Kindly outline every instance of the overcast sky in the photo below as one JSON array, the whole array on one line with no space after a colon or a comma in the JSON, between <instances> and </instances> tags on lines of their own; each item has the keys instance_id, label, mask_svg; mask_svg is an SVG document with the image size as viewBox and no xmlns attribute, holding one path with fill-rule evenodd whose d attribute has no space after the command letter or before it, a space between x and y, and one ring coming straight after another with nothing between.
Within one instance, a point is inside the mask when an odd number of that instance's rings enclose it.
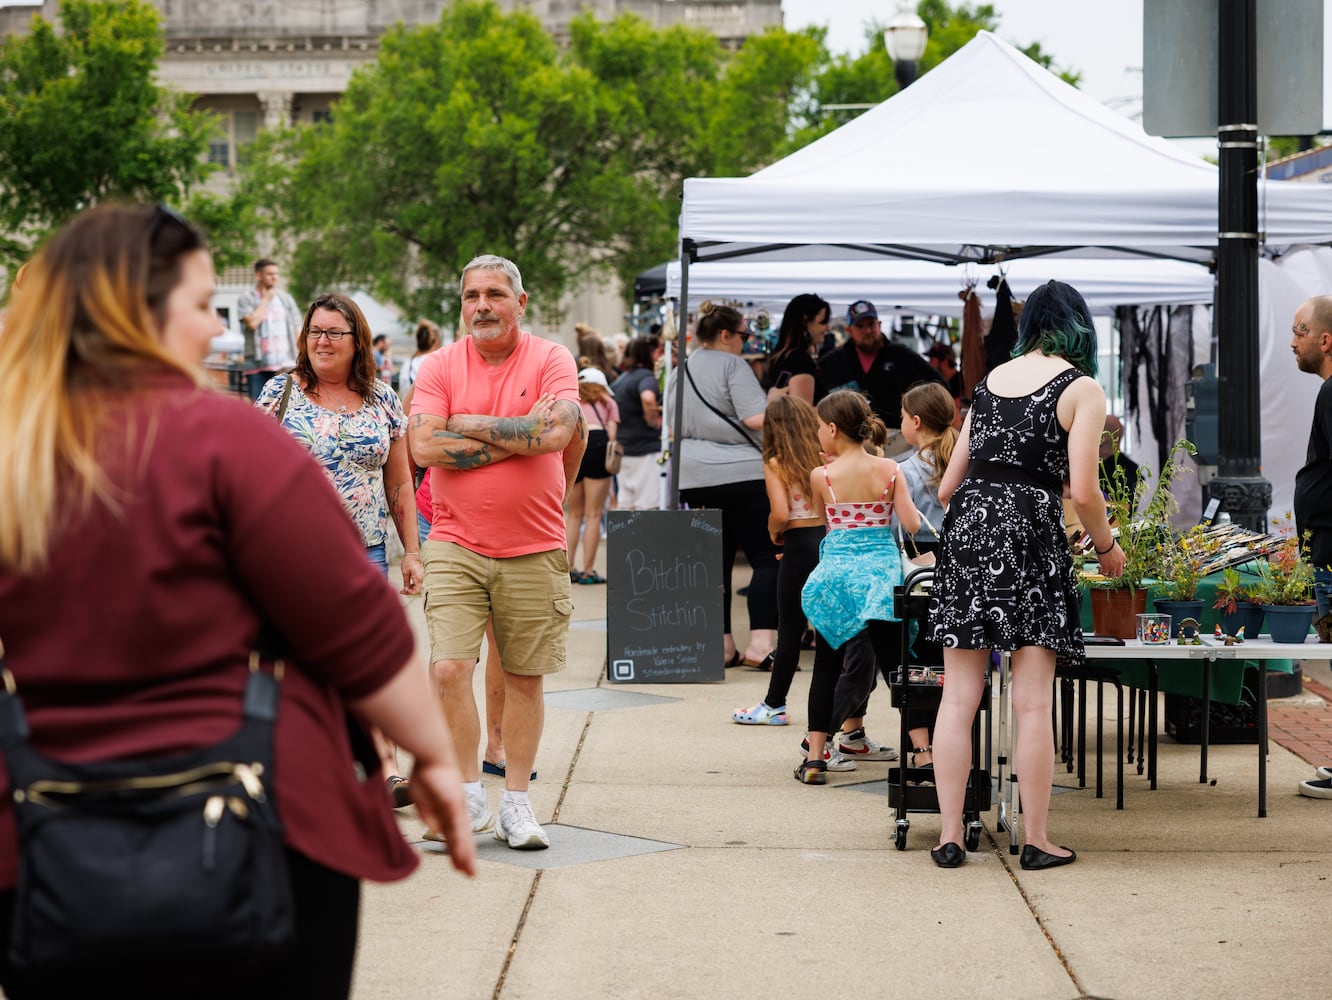
<instances>
[{"instance_id":1,"label":"overcast sky","mask_svg":"<svg viewBox=\"0 0 1332 1000\"><path fill-rule=\"evenodd\" d=\"M1053 57L1057 68L1082 73L1081 90L1121 112L1138 116L1141 110L1143 33L1143 0L988 0L999 16L997 35L1020 47L1039 41L1044 52ZM865 25L874 19L885 23L900 7L896 0L782 0L786 28L795 29L814 23L827 26L829 47L836 51L863 52ZM1332 73L1327 69L1326 53L1332 52L1332 0L1324 0L1324 122L1332 124ZM1260 11L1265 4L1279 4L1283 0L1259 0Z\"/></svg>"}]
</instances>

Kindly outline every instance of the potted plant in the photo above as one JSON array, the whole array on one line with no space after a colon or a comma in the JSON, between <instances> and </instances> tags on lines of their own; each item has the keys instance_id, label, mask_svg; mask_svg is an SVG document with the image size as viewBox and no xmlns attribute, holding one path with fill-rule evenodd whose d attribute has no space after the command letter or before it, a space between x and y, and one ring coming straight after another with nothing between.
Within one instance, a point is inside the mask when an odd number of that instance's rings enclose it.
<instances>
[{"instance_id":1,"label":"potted plant","mask_svg":"<svg viewBox=\"0 0 1332 1000\"><path fill-rule=\"evenodd\" d=\"M1160 541L1157 547L1154 590L1156 595L1153 602L1158 613L1171 615L1173 631L1178 631L1179 623L1190 618L1201 623L1204 602L1197 594L1204 566L1214 553L1216 546L1209 541L1204 529L1198 526L1183 534Z\"/></svg>"},{"instance_id":2,"label":"potted plant","mask_svg":"<svg viewBox=\"0 0 1332 1000\"><path fill-rule=\"evenodd\" d=\"M1250 586L1244 582L1236 568L1226 568L1222 573L1222 578L1216 589L1214 608L1220 612L1220 626L1226 635L1235 635L1242 626L1245 630L1246 636L1256 638L1262 631L1264 612L1263 604L1253 599Z\"/></svg>"},{"instance_id":3,"label":"potted plant","mask_svg":"<svg viewBox=\"0 0 1332 1000\"><path fill-rule=\"evenodd\" d=\"M1136 615L1146 611L1147 583L1157 571L1162 537L1169 537L1171 516L1179 509L1171 488L1176 476L1188 470L1179 460L1180 453L1195 454L1196 448L1186 440L1181 440L1174 445L1154 485L1150 481L1150 472L1140 468L1131 483L1121 464L1101 465L1107 491L1107 514L1125 557L1125 570L1117 577L1090 577L1094 632L1128 639L1136 636Z\"/></svg>"},{"instance_id":4,"label":"potted plant","mask_svg":"<svg viewBox=\"0 0 1332 1000\"><path fill-rule=\"evenodd\" d=\"M1258 579L1250 594L1265 605L1268 628L1275 642L1302 643L1308 634L1316 609L1313 594L1314 572L1307 555L1308 531L1302 539L1294 530L1292 513L1288 512L1282 519L1273 519L1279 538L1269 551L1267 560L1259 565Z\"/></svg>"}]
</instances>

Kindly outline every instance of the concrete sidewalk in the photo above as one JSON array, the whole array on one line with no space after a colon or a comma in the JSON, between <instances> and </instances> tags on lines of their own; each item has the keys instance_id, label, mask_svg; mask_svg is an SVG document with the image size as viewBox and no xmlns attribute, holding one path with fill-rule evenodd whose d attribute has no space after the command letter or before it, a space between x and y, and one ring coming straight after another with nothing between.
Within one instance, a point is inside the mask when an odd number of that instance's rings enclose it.
<instances>
[{"instance_id":1,"label":"concrete sidewalk","mask_svg":"<svg viewBox=\"0 0 1332 1000\"><path fill-rule=\"evenodd\" d=\"M820 788L794 782L810 670L795 675L789 727L742 727L729 722L730 710L762 699L769 675L740 668L715 685L609 685L604 678L604 587L576 586L568 669L547 682L546 726L531 799L553 842L546 852L516 852L483 835L479 877L467 882L420 842L423 826L409 809L399 813L404 834L423 850L421 870L404 883L366 886L354 997L371 998L686 998L858 996L1075 998L1326 997L1330 993L1321 938L1304 934L1332 903L1332 802L1300 798L1294 790L1313 768L1274 742L1269 753L1269 817L1256 816L1256 750L1252 745L1212 746L1209 785L1198 781L1198 749L1161 736L1159 790L1126 766L1125 811L1114 810L1114 699L1107 698L1106 798L1098 800L1057 763L1050 826L1055 838L1079 851L1076 865L1041 873L1022 872L989 812L980 847L958 871L937 870L926 853L938 836L938 815L913 815L906 852L895 851L885 784L888 763L863 763ZM898 717L882 687L874 694L867 728L878 741L897 745ZM408 605L423 644L421 601ZM484 777L494 807L503 779ZM1315 694L1310 711L1328 715ZM1332 684L1325 664L1314 679Z\"/></svg>"}]
</instances>

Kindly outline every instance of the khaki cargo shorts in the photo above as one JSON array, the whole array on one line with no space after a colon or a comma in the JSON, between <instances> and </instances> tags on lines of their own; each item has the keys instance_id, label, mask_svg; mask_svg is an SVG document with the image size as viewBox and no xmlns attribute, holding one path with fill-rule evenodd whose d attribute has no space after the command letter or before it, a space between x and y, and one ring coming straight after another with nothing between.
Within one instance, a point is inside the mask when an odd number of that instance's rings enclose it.
<instances>
[{"instance_id":1,"label":"khaki cargo shorts","mask_svg":"<svg viewBox=\"0 0 1332 1000\"><path fill-rule=\"evenodd\" d=\"M558 672L566 666L567 639L572 607L568 557L563 549L507 558L494 558L478 554L450 541L427 540L422 547L425 576L425 611L431 646L431 663L443 660L475 660L479 655L487 619L493 616L496 642L504 669L514 674L534 676Z\"/></svg>"}]
</instances>

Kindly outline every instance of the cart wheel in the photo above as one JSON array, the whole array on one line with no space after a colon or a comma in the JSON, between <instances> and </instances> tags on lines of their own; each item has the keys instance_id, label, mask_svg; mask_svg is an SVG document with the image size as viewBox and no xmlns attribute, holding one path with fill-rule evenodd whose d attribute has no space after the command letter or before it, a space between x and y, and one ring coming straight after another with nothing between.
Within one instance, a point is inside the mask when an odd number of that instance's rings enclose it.
<instances>
[{"instance_id":1,"label":"cart wheel","mask_svg":"<svg viewBox=\"0 0 1332 1000\"><path fill-rule=\"evenodd\" d=\"M907 835L909 828L909 822L905 821L900 821L896 828L894 842L896 849L900 851L905 851L907 840Z\"/></svg>"},{"instance_id":2,"label":"cart wheel","mask_svg":"<svg viewBox=\"0 0 1332 1000\"><path fill-rule=\"evenodd\" d=\"M977 850L979 846L980 836L981 831L980 826L977 824L971 826L965 831L964 842L965 849L969 852L973 852Z\"/></svg>"}]
</instances>

